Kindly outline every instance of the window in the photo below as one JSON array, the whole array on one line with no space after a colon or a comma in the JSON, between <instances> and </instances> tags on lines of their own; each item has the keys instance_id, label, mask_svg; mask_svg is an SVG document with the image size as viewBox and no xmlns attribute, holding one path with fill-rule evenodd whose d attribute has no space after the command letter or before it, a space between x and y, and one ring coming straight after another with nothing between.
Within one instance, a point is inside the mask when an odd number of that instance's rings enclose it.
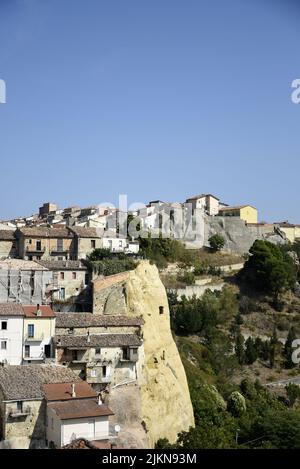
<instances>
[{"instance_id":1,"label":"window","mask_svg":"<svg viewBox=\"0 0 300 469\"><path fill-rule=\"evenodd\" d=\"M78 359L78 352L77 350L73 350L72 353L72 359L73 361L77 361Z\"/></svg>"},{"instance_id":2,"label":"window","mask_svg":"<svg viewBox=\"0 0 300 469\"><path fill-rule=\"evenodd\" d=\"M64 272L60 272L60 279L63 280L65 279L65 276Z\"/></svg>"},{"instance_id":3,"label":"window","mask_svg":"<svg viewBox=\"0 0 300 469\"><path fill-rule=\"evenodd\" d=\"M28 327L28 338L33 338L34 336L34 326L33 324L29 324Z\"/></svg>"},{"instance_id":4,"label":"window","mask_svg":"<svg viewBox=\"0 0 300 469\"><path fill-rule=\"evenodd\" d=\"M1 343L1 350L7 350L7 341L6 340L2 340Z\"/></svg>"},{"instance_id":5,"label":"window","mask_svg":"<svg viewBox=\"0 0 300 469\"><path fill-rule=\"evenodd\" d=\"M108 367L104 366L102 368L102 377L105 378L107 377L107 368Z\"/></svg>"},{"instance_id":6,"label":"window","mask_svg":"<svg viewBox=\"0 0 300 469\"><path fill-rule=\"evenodd\" d=\"M41 251L42 250L41 241L36 241L36 249L37 251Z\"/></svg>"},{"instance_id":7,"label":"window","mask_svg":"<svg viewBox=\"0 0 300 469\"><path fill-rule=\"evenodd\" d=\"M31 245L32 243L32 239L29 239L28 243Z\"/></svg>"},{"instance_id":8,"label":"window","mask_svg":"<svg viewBox=\"0 0 300 469\"><path fill-rule=\"evenodd\" d=\"M122 248L122 240L120 240L119 243L119 247Z\"/></svg>"},{"instance_id":9,"label":"window","mask_svg":"<svg viewBox=\"0 0 300 469\"><path fill-rule=\"evenodd\" d=\"M77 276L76 272L72 272L72 279L75 280L76 280Z\"/></svg>"},{"instance_id":10,"label":"window","mask_svg":"<svg viewBox=\"0 0 300 469\"><path fill-rule=\"evenodd\" d=\"M7 330L7 321L2 321L1 324L1 330Z\"/></svg>"},{"instance_id":11,"label":"window","mask_svg":"<svg viewBox=\"0 0 300 469\"><path fill-rule=\"evenodd\" d=\"M92 249L96 249L96 240L91 240L91 247Z\"/></svg>"},{"instance_id":12,"label":"window","mask_svg":"<svg viewBox=\"0 0 300 469\"><path fill-rule=\"evenodd\" d=\"M17 411L20 413L24 412L23 411L23 401L17 401Z\"/></svg>"},{"instance_id":13,"label":"window","mask_svg":"<svg viewBox=\"0 0 300 469\"><path fill-rule=\"evenodd\" d=\"M62 239L57 239L57 250L58 252L62 252L64 249L64 240Z\"/></svg>"},{"instance_id":14,"label":"window","mask_svg":"<svg viewBox=\"0 0 300 469\"><path fill-rule=\"evenodd\" d=\"M65 300L65 288L60 288L59 296L60 298L58 299L62 300Z\"/></svg>"},{"instance_id":15,"label":"window","mask_svg":"<svg viewBox=\"0 0 300 469\"><path fill-rule=\"evenodd\" d=\"M122 356L123 360L129 360L130 358L130 351L128 347L124 347L122 350Z\"/></svg>"},{"instance_id":16,"label":"window","mask_svg":"<svg viewBox=\"0 0 300 469\"><path fill-rule=\"evenodd\" d=\"M96 370L91 370L91 376L92 378L96 378L97 376Z\"/></svg>"},{"instance_id":17,"label":"window","mask_svg":"<svg viewBox=\"0 0 300 469\"><path fill-rule=\"evenodd\" d=\"M163 314L164 312L164 307L163 306L159 306L159 314Z\"/></svg>"},{"instance_id":18,"label":"window","mask_svg":"<svg viewBox=\"0 0 300 469\"><path fill-rule=\"evenodd\" d=\"M30 357L30 347L29 345L25 345L25 356L26 358Z\"/></svg>"},{"instance_id":19,"label":"window","mask_svg":"<svg viewBox=\"0 0 300 469\"><path fill-rule=\"evenodd\" d=\"M100 348L96 348L95 350L95 354L96 356L100 356L101 354L101 349Z\"/></svg>"}]
</instances>

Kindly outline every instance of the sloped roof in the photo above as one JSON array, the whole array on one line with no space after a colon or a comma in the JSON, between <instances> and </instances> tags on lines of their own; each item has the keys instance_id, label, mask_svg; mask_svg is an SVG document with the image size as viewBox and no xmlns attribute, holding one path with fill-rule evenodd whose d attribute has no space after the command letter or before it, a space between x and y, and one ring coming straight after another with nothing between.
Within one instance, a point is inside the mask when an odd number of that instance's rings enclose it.
<instances>
[{"instance_id":1,"label":"sloped roof","mask_svg":"<svg viewBox=\"0 0 300 469\"><path fill-rule=\"evenodd\" d=\"M144 320L140 317L122 316L101 315L90 313L56 313L56 328L65 328L80 327L84 328L89 327L98 327L105 326L103 327L118 326L139 326L144 324Z\"/></svg>"},{"instance_id":2,"label":"sloped roof","mask_svg":"<svg viewBox=\"0 0 300 469\"><path fill-rule=\"evenodd\" d=\"M43 399L44 395L42 388L43 384L56 383L77 382L81 381L79 377L69 369L65 367L56 365L48 365L40 364L38 365L15 365L0 367L0 387L4 395L4 400L19 400L34 399L39 400Z\"/></svg>"},{"instance_id":3,"label":"sloped roof","mask_svg":"<svg viewBox=\"0 0 300 469\"><path fill-rule=\"evenodd\" d=\"M54 260L45 261L41 260L37 260L36 263L51 271L54 271L69 270L73 271L78 270L87 270L87 267L83 265L81 261L69 260L58 261Z\"/></svg>"},{"instance_id":4,"label":"sloped roof","mask_svg":"<svg viewBox=\"0 0 300 469\"><path fill-rule=\"evenodd\" d=\"M0 306L0 316L24 316L25 314L23 309L21 305L16 303L1 303Z\"/></svg>"},{"instance_id":5,"label":"sloped roof","mask_svg":"<svg viewBox=\"0 0 300 469\"><path fill-rule=\"evenodd\" d=\"M14 237L15 231L16 230L0 230L0 240L3 241L14 241L15 239L15 235Z\"/></svg>"},{"instance_id":6,"label":"sloped roof","mask_svg":"<svg viewBox=\"0 0 300 469\"><path fill-rule=\"evenodd\" d=\"M21 228L17 231L23 235L27 237L53 238L71 238L73 237L73 233L72 233L66 228L61 228L39 227L23 227L25 228Z\"/></svg>"},{"instance_id":7,"label":"sloped roof","mask_svg":"<svg viewBox=\"0 0 300 469\"><path fill-rule=\"evenodd\" d=\"M230 211L239 210L243 208L250 207L256 210L257 209L253 206L249 205L243 205L239 206L230 206L224 207L219 209L219 212L228 211Z\"/></svg>"},{"instance_id":8,"label":"sloped roof","mask_svg":"<svg viewBox=\"0 0 300 469\"><path fill-rule=\"evenodd\" d=\"M93 389L87 382L83 381L77 383L54 383L42 385L42 389L46 400L49 401L60 401L72 399L72 384L74 384L74 387L76 395L76 399L89 398L97 397L97 393Z\"/></svg>"},{"instance_id":9,"label":"sloped roof","mask_svg":"<svg viewBox=\"0 0 300 469\"><path fill-rule=\"evenodd\" d=\"M23 309L26 317L31 318L41 318L39 317L45 318L54 318L56 315L50 306L39 306L39 311L41 311L41 315L39 316L37 314L37 306L33 305L24 306L23 304Z\"/></svg>"},{"instance_id":10,"label":"sloped roof","mask_svg":"<svg viewBox=\"0 0 300 469\"><path fill-rule=\"evenodd\" d=\"M219 200L219 198L218 198L212 194L201 194L197 195L190 197L187 199L186 199L187 201L192 200L196 200L207 197L208 196L213 198L217 200Z\"/></svg>"},{"instance_id":11,"label":"sloped roof","mask_svg":"<svg viewBox=\"0 0 300 469\"><path fill-rule=\"evenodd\" d=\"M54 338L54 342L57 347L70 348L80 348L109 347L124 347L128 346L139 347L142 343L138 336L134 334L108 334L104 334L75 336L77 335L56 335Z\"/></svg>"},{"instance_id":12,"label":"sloped roof","mask_svg":"<svg viewBox=\"0 0 300 469\"><path fill-rule=\"evenodd\" d=\"M80 227L77 226L70 228L72 232L74 232L78 237L83 238L100 238L101 236L101 232L96 228L90 227Z\"/></svg>"},{"instance_id":13,"label":"sloped roof","mask_svg":"<svg viewBox=\"0 0 300 469\"><path fill-rule=\"evenodd\" d=\"M84 400L71 400L64 402L57 402L48 404L48 407L53 410L58 417L62 420L76 419L81 418L89 418L103 416L110 416L115 414L105 405L98 405L97 401L90 399Z\"/></svg>"}]
</instances>

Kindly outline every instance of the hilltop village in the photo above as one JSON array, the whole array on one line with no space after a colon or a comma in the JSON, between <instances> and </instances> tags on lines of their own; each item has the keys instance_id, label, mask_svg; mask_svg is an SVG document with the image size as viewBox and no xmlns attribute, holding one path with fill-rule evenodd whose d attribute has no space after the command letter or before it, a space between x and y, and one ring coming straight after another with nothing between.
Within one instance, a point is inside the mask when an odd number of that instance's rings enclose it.
<instances>
[{"instance_id":1,"label":"hilltop village","mask_svg":"<svg viewBox=\"0 0 300 469\"><path fill-rule=\"evenodd\" d=\"M168 298L157 267L150 262L141 247L141 238L126 233L120 234L120 220L124 220L124 213L109 207L72 207L62 210L52 203L45 203L36 215L0 222L0 448L57 448L68 447L123 448L153 448L158 441L163 439L175 443L180 432L188 432L195 424L193 410L185 372L171 331ZM131 221L137 220L141 229L147 232L161 228L165 213L174 221L175 211L200 215L200 227L193 239L186 237L180 240L187 250L198 250L209 246L209 239L216 234L222 236L224 241L223 251L240 259L247 252L256 239L267 240L279 245L294 243L300 236L300 226L287 223L259 223L257 209L250 205L228 206L210 193L187 198L185 203L167 203L157 200L127 214ZM117 270L103 270L102 260L104 255L116 260ZM197 286L206 290L205 283Z\"/></svg>"}]
</instances>

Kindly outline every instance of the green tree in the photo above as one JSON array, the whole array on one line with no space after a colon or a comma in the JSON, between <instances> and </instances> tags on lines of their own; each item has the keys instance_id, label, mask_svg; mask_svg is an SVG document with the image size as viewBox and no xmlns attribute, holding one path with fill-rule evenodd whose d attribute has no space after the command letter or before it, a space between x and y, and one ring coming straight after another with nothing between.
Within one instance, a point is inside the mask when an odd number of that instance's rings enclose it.
<instances>
[{"instance_id":1,"label":"green tree","mask_svg":"<svg viewBox=\"0 0 300 469\"><path fill-rule=\"evenodd\" d=\"M272 336L270 341L269 352L269 360L271 368L273 368L275 365L276 358L279 342L278 340L276 328L274 328Z\"/></svg>"},{"instance_id":2,"label":"green tree","mask_svg":"<svg viewBox=\"0 0 300 469\"><path fill-rule=\"evenodd\" d=\"M239 364L242 365L245 363L245 359L244 338L240 331L240 328L238 327L235 340L235 353Z\"/></svg>"},{"instance_id":3,"label":"green tree","mask_svg":"<svg viewBox=\"0 0 300 469\"><path fill-rule=\"evenodd\" d=\"M292 359L293 349L292 345L294 340L296 339L296 333L294 327L291 327L289 330L286 342L285 341L284 352L285 362L285 366L288 370L296 366Z\"/></svg>"},{"instance_id":4,"label":"green tree","mask_svg":"<svg viewBox=\"0 0 300 469\"><path fill-rule=\"evenodd\" d=\"M293 383L290 383L285 387L288 399L291 407L293 407L296 402L300 397L300 387L297 385Z\"/></svg>"},{"instance_id":5,"label":"green tree","mask_svg":"<svg viewBox=\"0 0 300 469\"><path fill-rule=\"evenodd\" d=\"M209 239L210 248L215 252L219 251L223 248L225 244L225 240L223 236L219 234L213 234Z\"/></svg>"},{"instance_id":6,"label":"green tree","mask_svg":"<svg viewBox=\"0 0 300 469\"><path fill-rule=\"evenodd\" d=\"M258 352L256 348L255 341L250 337L246 340L245 347L246 345L245 356L245 360L248 365L252 364L257 360L258 356Z\"/></svg>"}]
</instances>

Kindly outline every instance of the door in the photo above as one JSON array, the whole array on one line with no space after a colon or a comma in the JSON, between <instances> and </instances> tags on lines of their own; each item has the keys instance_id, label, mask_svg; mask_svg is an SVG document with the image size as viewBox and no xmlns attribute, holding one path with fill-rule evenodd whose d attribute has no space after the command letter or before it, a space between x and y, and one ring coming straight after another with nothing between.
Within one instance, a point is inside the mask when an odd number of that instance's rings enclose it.
<instances>
[{"instance_id":1,"label":"door","mask_svg":"<svg viewBox=\"0 0 300 469\"><path fill-rule=\"evenodd\" d=\"M44 347L44 353L46 358L51 358L51 346L50 344L46 344Z\"/></svg>"},{"instance_id":2,"label":"door","mask_svg":"<svg viewBox=\"0 0 300 469\"><path fill-rule=\"evenodd\" d=\"M93 419L94 420L89 420L88 423L88 439L94 440L96 438L95 433L95 420Z\"/></svg>"},{"instance_id":3,"label":"door","mask_svg":"<svg viewBox=\"0 0 300 469\"><path fill-rule=\"evenodd\" d=\"M29 345L25 345L25 356L26 358L30 357L30 347Z\"/></svg>"}]
</instances>

